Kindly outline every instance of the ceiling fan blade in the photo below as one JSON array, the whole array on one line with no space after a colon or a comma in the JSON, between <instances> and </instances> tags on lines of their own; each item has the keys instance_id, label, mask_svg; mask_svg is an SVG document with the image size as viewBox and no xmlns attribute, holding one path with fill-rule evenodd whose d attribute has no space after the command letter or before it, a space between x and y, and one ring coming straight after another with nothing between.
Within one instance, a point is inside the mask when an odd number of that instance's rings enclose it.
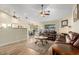
<instances>
[{"instance_id":1,"label":"ceiling fan blade","mask_svg":"<svg viewBox=\"0 0 79 59\"><path fill-rule=\"evenodd\" d=\"M15 16L12 17L17 19L17 16L13 15Z\"/></svg>"},{"instance_id":2,"label":"ceiling fan blade","mask_svg":"<svg viewBox=\"0 0 79 59\"><path fill-rule=\"evenodd\" d=\"M45 13L44 15L51 15L49 13Z\"/></svg>"}]
</instances>

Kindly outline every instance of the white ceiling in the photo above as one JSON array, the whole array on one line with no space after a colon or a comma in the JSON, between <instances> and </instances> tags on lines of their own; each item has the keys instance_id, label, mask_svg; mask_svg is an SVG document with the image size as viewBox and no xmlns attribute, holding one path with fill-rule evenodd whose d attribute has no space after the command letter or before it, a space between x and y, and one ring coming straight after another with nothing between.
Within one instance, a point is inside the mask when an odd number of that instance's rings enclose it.
<instances>
[{"instance_id":1,"label":"white ceiling","mask_svg":"<svg viewBox=\"0 0 79 59\"><path fill-rule=\"evenodd\" d=\"M0 6L0 10L1 8L6 10L11 14L13 15L13 11L15 11L17 16L19 16L23 18L28 17L28 19L33 20L31 21L43 22L53 20L59 19L70 15L72 13L73 5L74 4L45 4L44 8L47 9L51 10L50 11L50 15L45 17L40 16L39 12L41 11L41 4L6 4L8 5L4 4L2 5L1 3Z\"/></svg>"}]
</instances>

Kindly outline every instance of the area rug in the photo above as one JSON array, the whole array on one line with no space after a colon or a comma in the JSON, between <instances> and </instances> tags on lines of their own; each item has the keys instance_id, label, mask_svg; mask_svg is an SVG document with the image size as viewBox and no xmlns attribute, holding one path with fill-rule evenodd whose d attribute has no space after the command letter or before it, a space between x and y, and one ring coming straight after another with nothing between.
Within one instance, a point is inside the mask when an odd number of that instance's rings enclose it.
<instances>
[{"instance_id":1,"label":"area rug","mask_svg":"<svg viewBox=\"0 0 79 59\"><path fill-rule=\"evenodd\" d=\"M53 43L53 41L48 41L48 44L46 44L43 46L40 41L38 44L35 44L34 40L33 42L30 42L26 43L26 47L30 48L38 52L42 55L46 54L47 51Z\"/></svg>"}]
</instances>

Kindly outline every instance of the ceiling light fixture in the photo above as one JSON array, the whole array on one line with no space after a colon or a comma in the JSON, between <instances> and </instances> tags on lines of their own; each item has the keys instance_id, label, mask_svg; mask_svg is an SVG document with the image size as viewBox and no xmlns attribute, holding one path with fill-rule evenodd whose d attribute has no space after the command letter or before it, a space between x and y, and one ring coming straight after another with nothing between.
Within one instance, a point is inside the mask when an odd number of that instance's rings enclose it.
<instances>
[{"instance_id":1,"label":"ceiling light fixture","mask_svg":"<svg viewBox=\"0 0 79 59\"><path fill-rule=\"evenodd\" d=\"M41 8L41 13L40 11L41 16L45 17L46 16L50 15L50 10L46 10L44 9L44 5L42 3Z\"/></svg>"},{"instance_id":2,"label":"ceiling light fixture","mask_svg":"<svg viewBox=\"0 0 79 59\"><path fill-rule=\"evenodd\" d=\"M13 18L17 18L15 19L19 18L15 15L15 11L14 10L13 15L14 13Z\"/></svg>"}]
</instances>

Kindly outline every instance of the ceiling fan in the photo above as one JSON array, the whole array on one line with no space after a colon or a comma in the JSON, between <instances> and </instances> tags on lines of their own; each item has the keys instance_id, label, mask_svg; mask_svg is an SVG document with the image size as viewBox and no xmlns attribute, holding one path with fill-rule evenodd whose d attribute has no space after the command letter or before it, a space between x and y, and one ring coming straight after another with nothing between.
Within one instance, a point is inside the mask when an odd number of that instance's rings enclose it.
<instances>
[{"instance_id":1,"label":"ceiling fan","mask_svg":"<svg viewBox=\"0 0 79 59\"><path fill-rule=\"evenodd\" d=\"M41 8L41 13L40 11L41 16L45 17L46 16L50 15L50 10L46 10L44 9L44 5L42 3Z\"/></svg>"},{"instance_id":2,"label":"ceiling fan","mask_svg":"<svg viewBox=\"0 0 79 59\"><path fill-rule=\"evenodd\" d=\"M15 11L13 13L14 15L12 17L17 19L20 18L15 15Z\"/></svg>"}]
</instances>

